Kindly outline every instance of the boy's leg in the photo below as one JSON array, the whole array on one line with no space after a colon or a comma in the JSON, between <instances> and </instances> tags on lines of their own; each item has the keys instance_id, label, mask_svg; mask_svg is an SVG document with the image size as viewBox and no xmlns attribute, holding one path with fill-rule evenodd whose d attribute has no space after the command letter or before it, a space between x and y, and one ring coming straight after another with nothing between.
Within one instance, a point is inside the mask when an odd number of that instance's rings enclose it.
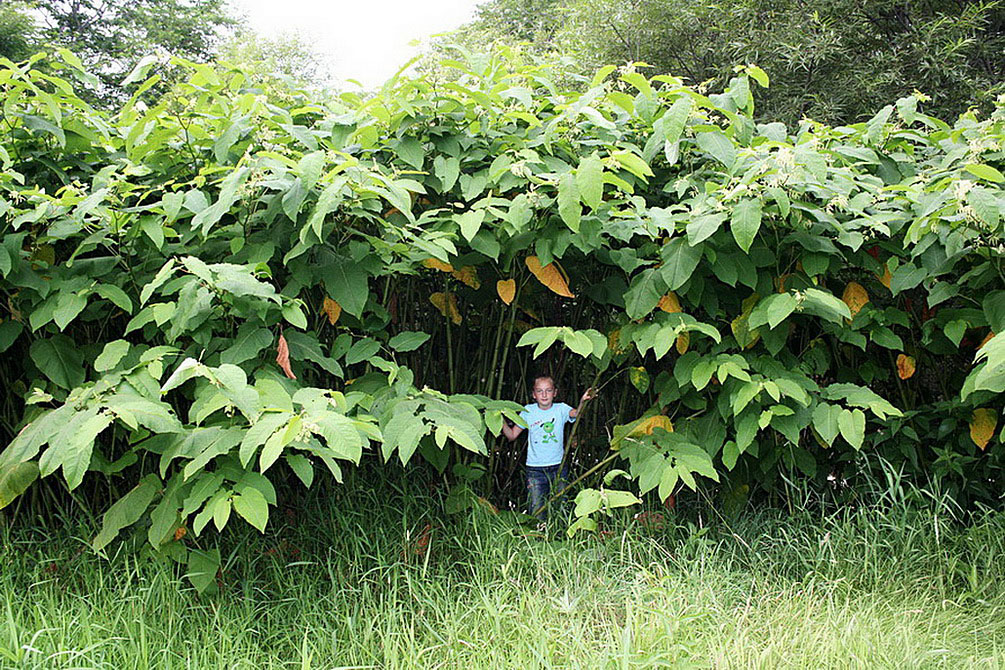
<instances>
[{"instance_id":1,"label":"boy's leg","mask_svg":"<svg viewBox=\"0 0 1005 670\"><path fill-rule=\"evenodd\" d=\"M526 470L527 476L528 504L528 513L533 514L547 499L550 489L550 483L546 468L527 466ZM546 515L544 510L536 516L543 521Z\"/></svg>"},{"instance_id":2,"label":"boy's leg","mask_svg":"<svg viewBox=\"0 0 1005 670\"><path fill-rule=\"evenodd\" d=\"M569 481L569 468L567 464L563 466L561 474L559 474L557 465L550 469L550 484L549 488L554 490L555 494L561 494L567 488Z\"/></svg>"},{"instance_id":3,"label":"boy's leg","mask_svg":"<svg viewBox=\"0 0 1005 670\"><path fill-rule=\"evenodd\" d=\"M565 499L563 493L567 487L569 482L569 470L568 465L564 465L560 474L559 471L559 465L549 468L549 497L554 494L556 497L552 505L559 509Z\"/></svg>"}]
</instances>

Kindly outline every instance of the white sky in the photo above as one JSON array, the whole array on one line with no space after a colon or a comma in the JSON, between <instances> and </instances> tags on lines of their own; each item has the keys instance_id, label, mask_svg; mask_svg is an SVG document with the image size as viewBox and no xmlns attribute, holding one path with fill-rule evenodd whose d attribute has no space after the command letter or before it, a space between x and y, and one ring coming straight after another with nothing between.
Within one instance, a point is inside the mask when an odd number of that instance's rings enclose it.
<instances>
[{"instance_id":1,"label":"white sky","mask_svg":"<svg viewBox=\"0 0 1005 670\"><path fill-rule=\"evenodd\" d=\"M331 62L335 78L340 80L355 79L369 87L382 83L419 51L419 47L408 45L415 40L425 40L431 35L455 29L472 18L477 0L229 0L233 9L247 17L250 27L263 36L273 37L286 33L298 33Z\"/></svg>"}]
</instances>

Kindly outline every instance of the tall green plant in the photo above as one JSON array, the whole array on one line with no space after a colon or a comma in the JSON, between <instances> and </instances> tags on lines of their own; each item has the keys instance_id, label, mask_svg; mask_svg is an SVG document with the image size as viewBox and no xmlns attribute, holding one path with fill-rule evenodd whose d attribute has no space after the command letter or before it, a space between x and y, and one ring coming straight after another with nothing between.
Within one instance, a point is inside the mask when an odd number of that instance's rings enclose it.
<instances>
[{"instance_id":1,"label":"tall green plant","mask_svg":"<svg viewBox=\"0 0 1005 670\"><path fill-rule=\"evenodd\" d=\"M73 80L89 76L67 51L47 57L58 77L25 64L4 63L0 267L8 312L0 328L7 386L27 404L8 399L5 417L13 440L0 456L0 504L11 504L35 479L60 472L67 489L92 485L111 500L96 549L139 521L153 547L212 574L211 554L187 550L210 523L222 530L233 512L261 530L275 501L274 473L288 472L310 487L318 467L338 478L343 467L420 457L470 478L471 461L491 452L493 477L504 483L521 457L488 441L520 407L510 401L531 373L529 351L513 349L514 335L537 348L558 378L592 378L593 372L553 343L624 370L591 416L612 426L613 437L576 452L584 468L617 454L640 489L665 498L703 476L770 491L779 474L797 471L819 482L853 475L864 449L952 482L961 498L990 499L1001 456L984 438L1001 408L999 338L980 344L989 328L1001 332L1002 107L986 121L963 115L954 127L917 111L917 97L903 98L864 123L833 128L806 121L792 136L780 125L753 122L754 88L768 82L756 66L737 74L723 93L706 96L670 77L646 78L632 67L600 69L580 94L554 84L568 73L503 51L477 55L458 50L449 82L430 76L392 80L372 98L348 94L325 106L294 90L258 89L239 69L179 62L192 76L151 107L139 98L156 79L135 71L141 90L114 115L92 110L74 94ZM981 366L963 383L978 345ZM118 498L119 480L136 486Z\"/></svg>"}]
</instances>

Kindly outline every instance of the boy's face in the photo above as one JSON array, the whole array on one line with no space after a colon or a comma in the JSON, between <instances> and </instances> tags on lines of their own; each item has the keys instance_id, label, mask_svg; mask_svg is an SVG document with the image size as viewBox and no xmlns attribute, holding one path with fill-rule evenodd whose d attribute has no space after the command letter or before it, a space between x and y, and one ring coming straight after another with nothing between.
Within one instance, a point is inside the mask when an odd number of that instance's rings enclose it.
<instances>
[{"instance_id":1,"label":"boy's face","mask_svg":"<svg viewBox=\"0 0 1005 670\"><path fill-rule=\"evenodd\" d=\"M555 387L553 381L547 378L535 380L533 388L533 396L540 409L547 409L552 405L555 394Z\"/></svg>"}]
</instances>

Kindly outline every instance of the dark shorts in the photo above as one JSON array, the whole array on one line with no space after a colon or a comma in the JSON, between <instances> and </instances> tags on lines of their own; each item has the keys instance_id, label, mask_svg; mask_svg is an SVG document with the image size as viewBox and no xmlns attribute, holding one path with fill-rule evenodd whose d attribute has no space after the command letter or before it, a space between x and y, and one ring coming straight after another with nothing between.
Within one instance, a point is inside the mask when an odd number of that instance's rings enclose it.
<instances>
[{"instance_id":1,"label":"dark shorts","mask_svg":"<svg viewBox=\"0 0 1005 670\"><path fill-rule=\"evenodd\" d=\"M568 480L568 466L565 467L560 478L559 473L560 464L549 466L526 466L526 470L528 497L528 513L533 514L552 494L552 488L556 487L556 492L564 490ZM543 510L538 516L543 520L547 517L547 510Z\"/></svg>"}]
</instances>

